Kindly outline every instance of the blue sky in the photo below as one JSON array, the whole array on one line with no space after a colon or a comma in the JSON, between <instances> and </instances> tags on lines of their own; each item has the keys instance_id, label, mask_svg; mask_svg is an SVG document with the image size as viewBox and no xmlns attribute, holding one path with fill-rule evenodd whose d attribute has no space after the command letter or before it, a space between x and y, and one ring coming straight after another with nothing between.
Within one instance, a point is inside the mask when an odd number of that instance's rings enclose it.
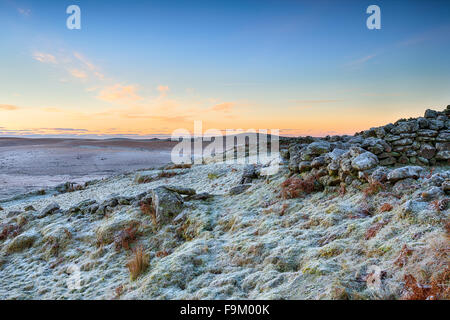
<instances>
[{"instance_id":1,"label":"blue sky","mask_svg":"<svg viewBox=\"0 0 450 320\"><path fill-rule=\"evenodd\" d=\"M284 134L311 134L350 133L395 120L403 116L418 116L428 107L442 108L450 103L450 1L147 1L22 1L0 0L0 38L2 42L0 53L0 135L49 134L136 135L166 134L177 128L192 128L194 120L203 120L205 128L281 129ZM376 3L381 9L381 30L369 30L366 26L366 7ZM81 30L66 29L66 7L76 3L81 9Z\"/></svg>"}]
</instances>

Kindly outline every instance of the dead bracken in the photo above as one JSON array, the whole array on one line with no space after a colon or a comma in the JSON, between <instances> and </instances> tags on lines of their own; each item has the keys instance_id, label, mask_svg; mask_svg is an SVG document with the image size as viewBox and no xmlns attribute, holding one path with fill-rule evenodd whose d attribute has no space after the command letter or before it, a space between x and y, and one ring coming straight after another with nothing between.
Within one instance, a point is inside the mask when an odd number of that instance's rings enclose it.
<instances>
[{"instance_id":1,"label":"dead bracken","mask_svg":"<svg viewBox=\"0 0 450 320\"><path fill-rule=\"evenodd\" d=\"M320 182L318 180L318 176L312 175L304 179L297 177L291 177L285 180L281 185L281 195L283 199L290 199L297 198L303 195L312 193L320 190L321 186Z\"/></svg>"},{"instance_id":2,"label":"dead bracken","mask_svg":"<svg viewBox=\"0 0 450 320\"><path fill-rule=\"evenodd\" d=\"M377 223L370 227L367 231L365 236L365 240L368 240L376 236L379 231L387 224L389 223L389 220L384 220L382 221Z\"/></svg>"},{"instance_id":3,"label":"dead bracken","mask_svg":"<svg viewBox=\"0 0 450 320\"><path fill-rule=\"evenodd\" d=\"M380 208L380 212L388 212L392 210L393 208L393 206L392 205L388 203L384 203Z\"/></svg>"},{"instance_id":4,"label":"dead bracken","mask_svg":"<svg viewBox=\"0 0 450 320\"><path fill-rule=\"evenodd\" d=\"M130 244L131 244L136 240L137 232L136 227L132 226L121 231L116 235L114 239L115 249L118 251L123 248L127 250L131 249L130 248Z\"/></svg>"}]
</instances>

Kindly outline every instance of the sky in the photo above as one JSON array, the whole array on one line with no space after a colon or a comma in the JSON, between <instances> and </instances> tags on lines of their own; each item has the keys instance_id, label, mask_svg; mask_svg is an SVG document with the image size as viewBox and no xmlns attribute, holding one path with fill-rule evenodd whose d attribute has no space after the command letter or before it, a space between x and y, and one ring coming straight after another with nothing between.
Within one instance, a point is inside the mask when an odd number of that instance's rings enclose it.
<instances>
[{"instance_id":1,"label":"sky","mask_svg":"<svg viewBox=\"0 0 450 320\"><path fill-rule=\"evenodd\" d=\"M313 1L132 1L99 0L81 1L34 1L0 0L0 136L152 137L170 135L174 130L182 128L192 131L195 119L202 121L203 129L279 129L282 135L319 135L350 134L399 119L420 116L428 108L442 109L450 103L450 1L317 0ZM81 11L81 30L71 30L66 27L66 7L77 4ZM381 8L381 29L369 30L366 25L368 6L374 4Z\"/></svg>"}]
</instances>

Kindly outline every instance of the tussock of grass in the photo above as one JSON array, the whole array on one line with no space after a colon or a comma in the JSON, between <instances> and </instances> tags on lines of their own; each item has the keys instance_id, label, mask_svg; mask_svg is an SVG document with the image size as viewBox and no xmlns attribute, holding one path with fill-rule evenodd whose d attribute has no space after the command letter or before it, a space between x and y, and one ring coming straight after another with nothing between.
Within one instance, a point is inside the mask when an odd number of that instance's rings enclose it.
<instances>
[{"instance_id":1,"label":"tussock of grass","mask_svg":"<svg viewBox=\"0 0 450 320\"><path fill-rule=\"evenodd\" d=\"M149 264L149 257L145 252L144 247L140 246L133 250L134 255L132 259L128 262L127 266L130 272L130 276L131 280L135 280L148 268Z\"/></svg>"},{"instance_id":2,"label":"tussock of grass","mask_svg":"<svg viewBox=\"0 0 450 320\"><path fill-rule=\"evenodd\" d=\"M208 173L208 179L213 180L217 179L218 178L220 177L216 174L212 173Z\"/></svg>"},{"instance_id":3,"label":"tussock of grass","mask_svg":"<svg viewBox=\"0 0 450 320\"><path fill-rule=\"evenodd\" d=\"M149 215L151 218L155 226L156 224L156 211L152 205L147 203L142 203L140 207L141 211L146 215Z\"/></svg>"}]
</instances>

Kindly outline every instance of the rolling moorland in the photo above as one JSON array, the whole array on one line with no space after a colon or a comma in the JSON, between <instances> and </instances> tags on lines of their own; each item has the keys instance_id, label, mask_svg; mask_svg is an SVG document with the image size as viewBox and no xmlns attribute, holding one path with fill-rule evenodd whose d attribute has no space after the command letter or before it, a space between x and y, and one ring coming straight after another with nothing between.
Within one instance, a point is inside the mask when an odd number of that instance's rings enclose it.
<instances>
[{"instance_id":1,"label":"rolling moorland","mask_svg":"<svg viewBox=\"0 0 450 320\"><path fill-rule=\"evenodd\" d=\"M162 168L143 170L79 184L68 183L51 193L36 194L0 203L0 299L431 299L449 299L449 269L450 115L450 105L442 111L426 110L423 117L406 119L358 133L353 136L303 137L280 139L280 153L271 159L281 165L277 174L266 176L261 174L270 163L254 165L222 162L218 159L206 159L202 165L168 165Z\"/></svg>"}]
</instances>

